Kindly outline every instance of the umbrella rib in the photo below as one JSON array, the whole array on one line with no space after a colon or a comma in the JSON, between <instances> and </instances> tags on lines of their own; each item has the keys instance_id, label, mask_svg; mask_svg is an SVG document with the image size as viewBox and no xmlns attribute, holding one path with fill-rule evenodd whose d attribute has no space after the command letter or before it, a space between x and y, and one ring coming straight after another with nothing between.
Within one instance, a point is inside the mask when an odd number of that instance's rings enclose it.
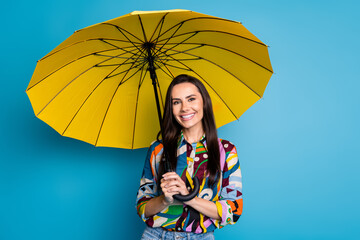
<instances>
[{"instance_id":1,"label":"umbrella rib","mask_svg":"<svg viewBox=\"0 0 360 240\"><path fill-rule=\"evenodd\" d=\"M173 28L174 28L178 25L182 25L187 22L197 20L208 19L221 21L230 22L237 24L243 24L240 22L238 22L231 20L221 18L211 17L196 17L198 18L193 18L187 19L176 24L169 28L164 32L163 33L160 37L167 33L169 31ZM231 34L233 35L241 37L257 43L262 45L267 46L264 43L260 42L259 42L255 40L240 36L241 35ZM221 32L219 31L213 31L216 32ZM170 38L171 38L174 36L172 35ZM202 32L206 32L204 31L199 31ZM207 30L210 31L212 30ZM230 34L232 33L227 33ZM226 33L225 31L224 33ZM182 33L181 35L183 35ZM165 38L164 40L166 40Z\"/></svg>"},{"instance_id":2,"label":"umbrella rib","mask_svg":"<svg viewBox=\"0 0 360 240\"><path fill-rule=\"evenodd\" d=\"M133 43L131 42L133 46L131 47L126 47L129 48L133 48L133 47L137 48L135 49L130 50L132 51L127 51L120 47L115 45L108 42L103 39L102 40L103 42L110 45L111 46L113 46L120 50L122 50L126 52L130 53L134 55L139 55L138 53L139 51L141 52L140 54L141 56L142 51ZM136 52L136 49L139 50Z\"/></svg>"},{"instance_id":3,"label":"umbrella rib","mask_svg":"<svg viewBox=\"0 0 360 240\"><path fill-rule=\"evenodd\" d=\"M119 65L106 76L100 81L97 85L86 98L85 100L78 109L72 118L63 132L62 135L64 135L68 128L71 124L75 118L89 98L93 93L100 85L101 84L105 81L104 80L108 79L108 76L115 71L120 67L123 66L121 65L123 64ZM59 91L58 95L60 93Z\"/></svg>"},{"instance_id":4,"label":"umbrella rib","mask_svg":"<svg viewBox=\"0 0 360 240\"><path fill-rule=\"evenodd\" d=\"M138 69L135 73L131 75L128 79L124 81L125 78L129 72L130 71L126 72L126 73L123 77L115 90L115 91L111 98L106 111L101 124L97 137L95 144L96 147L97 145L97 143L101 133L102 128L106 118L111 105L116 94L119 88L123 83L127 81L137 73L140 69ZM131 65L129 69L133 69ZM135 63L136 62L132 63L135 64Z\"/></svg>"},{"instance_id":5,"label":"umbrella rib","mask_svg":"<svg viewBox=\"0 0 360 240\"><path fill-rule=\"evenodd\" d=\"M135 35L121 27L110 23L108 23L104 22L106 23L102 23L100 24L109 25L115 27L129 42L133 43L122 31L126 32L127 33L138 40L142 43L144 42L144 41L137 37Z\"/></svg>"},{"instance_id":6,"label":"umbrella rib","mask_svg":"<svg viewBox=\"0 0 360 240\"><path fill-rule=\"evenodd\" d=\"M161 109L164 109L164 104L163 100L162 93L158 79L157 82L159 91L160 99L162 107ZM169 73L173 76L170 77L174 78L174 77L171 73L171 72ZM163 69L160 70L165 71ZM167 89L166 90L167 92Z\"/></svg>"},{"instance_id":7,"label":"umbrella rib","mask_svg":"<svg viewBox=\"0 0 360 240\"><path fill-rule=\"evenodd\" d=\"M65 67L83 58L88 57L94 55L96 56L98 53L110 51L117 50L118 48L116 49L112 49L100 51L88 54L85 55L73 60L58 68L52 72L50 73L42 79L30 87L28 87L26 91L28 91L40 83L53 74ZM127 53L132 53L130 52L125 51L125 52L115 56L108 56L111 58L104 61L104 62L111 59L115 58ZM125 50L121 49L119 50L123 50L123 51ZM98 55L101 56L103 55Z\"/></svg>"},{"instance_id":8,"label":"umbrella rib","mask_svg":"<svg viewBox=\"0 0 360 240\"><path fill-rule=\"evenodd\" d=\"M160 51L167 43L168 45L169 40L184 35L193 34L180 42L176 43L170 43L175 45L174 46L168 49L167 50L167 51L171 50L179 45L188 44L198 44L196 43L186 43L184 42L195 36L196 34L206 32L213 32L226 34L242 38L246 40L248 40L266 47L266 45L260 42L238 35L226 32L218 31L206 30L200 31L196 31L184 33L174 36L175 34L179 29L179 28L184 25L181 24L177 30L173 33L173 35L166 39L163 39L157 42L167 41L157 50ZM273 71L260 64L255 61L248 58L242 55L232 51L228 49L213 45L207 44L200 44L198 45L206 46L210 46L218 48L238 55L256 64L272 73L273 73Z\"/></svg>"},{"instance_id":9,"label":"umbrella rib","mask_svg":"<svg viewBox=\"0 0 360 240\"><path fill-rule=\"evenodd\" d=\"M171 27L170 27L164 32L163 33L160 37L162 36L173 29L174 28L179 25L183 25L186 22L194 20L203 19L207 19L220 20L219 18L211 17L196 17L198 18L193 18L187 19L183 21L179 22ZM230 20L225 19L221 19L224 20L229 21L231 22L235 22Z\"/></svg>"},{"instance_id":10,"label":"umbrella rib","mask_svg":"<svg viewBox=\"0 0 360 240\"><path fill-rule=\"evenodd\" d=\"M125 43L129 43L129 40L128 39L124 40L113 38L98 38L98 40L108 40L112 41ZM139 42L132 41L132 43L134 43L140 45L143 43Z\"/></svg>"},{"instance_id":11,"label":"umbrella rib","mask_svg":"<svg viewBox=\"0 0 360 240\"><path fill-rule=\"evenodd\" d=\"M190 68L186 65L182 63L182 62L177 59L172 57L173 56L168 55L164 52L161 52L162 54L172 59L173 59L173 61L177 62L183 65L187 68L188 68L189 71L192 71L191 68ZM161 59L162 58L157 58L161 60L160 61L165 65L166 65ZM185 69L184 69L182 70L187 70Z\"/></svg>"},{"instance_id":12,"label":"umbrella rib","mask_svg":"<svg viewBox=\"0 0 360 240\"><path fill-rule=\"evenodd\" d=\"M163 59L156 53L158 52L153 53L155 54L157 60L161 62L168 71L170 73L168 73L163 69L161 67L156 61L154 62L155 64L158 68L159 69L162 71L171 78L174 78L174 76L170 70L163 61Z\"/></svg>"},{"instance_id":13,"label":"umbrella rib","mask_svg":"<svg viewBox=\"0 0 360 240\"><path fill-rule=\"evenodd\" d=\"M166 51L169 51L174 48L175 48L180 45L183 44L184 44L184 42L190 39L196 35L198 34L198 32L194 32L192 35L185 39L180 42L174 44L174 46L173 46ZM163 44L161 48L159 48L159 52L164 46L168 43L164 43L166 44Z\"/></svg>"},{"instance_id":14,"label":"umbrella rib","mask_svg":"<svg viewBox=\"0 0 360 240\"><path fill-rule=\"evenodd\" d=\"M138 58L138 52L134 49L130 51L126 50L122 48L117 48L117 50L121 50L125 52L123 54L114 56L101 54L96 54L97 56L108 57L114 59L116 58L121 59L130 59L136 61ZM122 57L120 56L127 53L134 55L131 57ZM101 65L104 66L108 66L106 65Z\"/></svg>"},{"instance_id":15,"label":"umbrella rib","mask_svg":"<svg viewBox=\"0 0 360 240\"><path fill-rule=\"evenodd\" d=\"M124 50L122 49L124 48L122 48L107 41L105 41L110 39L101 39L99 40L105 43L118 49ZM129 48L131 48L130 46Z\"/></svg>"},{"instance_id":16,"label":"umbrella rib","mask_svg":"<svg viewBox=\"0 0 360 240\"><path fill-rule=\"evenodd\" d=\"M120 64L109 64L105 65L107 64L103 64L101 65L96 66L99 67L106 67L117 66ZM132 62L127 63L123 64L123 65L132 64ZM129 58L129 59L134 60L133 58ZM124 58L125 60L127 59L125 58Z\"/></svg>"},{"instance_id":17,"label":"umbrella rib","mask_svg":"<svg viewBox=\"0 0 360 240\"><path fill-rule=\"evenodd\" d=\"M139 14L138 17L141 27L143 35L145 42L148 42L147 39L144 28L141 17Z\"/></svg>"},{"instance_id":18,"label":"umbrella rib","mask_svg":"<svg viewBox=\"0 0 360 240\"><path fill-rule=\"evenodd\" d=\"M206 46L216 48L226 51L239 56L251 62L268 71L272 73L274 72L270 69L251 59L243 55L233 51L219 46L207 44L199 43L182 43L185 44L193 45ZM188 50L186 51L181 51L173 50L173 48L169 48L168 50L171 50L176 52L173 54L178 54L182 53L187 54ZM196 55L190 54L190 55L198 57L202 59L205 59L201 57Z\"/></svg>"},{"instance_id":19,"label":"umbrella rib","mask_svg":"<svg viewBox=\"0 0 360 240\"><path fill-rule=\"evenodd\" d=\"M109 103L106 111L101 124L97 137L95 144L96 147L97 145L97 143L101 133L102 128L106 118L111 105L116 94L120 86L131 78L135 75L141 70L139 69L136 71L129 77L125 80L124 80L127 74L125 74L121 81L118 85Z\"/></svg>"},{"instance_id":20,"label":"umbrella rib","mask_svg":"<svg viewBox=\"0 0 360 240\"><path fill-rule=\"evenodd\" d=\"M120 72L108 77L109 78L115 77L129 71L133 69L138 68L138 66L140 66L139 64L135 65L136 61L131 63L125 63L127 64L131 64L131 65L128 69L124 70L121 72ZM121 64L124 65L126 64ZM126 81L122 82L123 83Z\"/></svg>"},{"instance_id":21,"label":"umbrella rib","mask_svg":"<svg viewBox=\"0 0 360 240\"><path fill-rule=\"evenodd\" d=\"M40 111L35 115L37 116L52 102L62 91L72 83L79 77L88 71L95 67L97 67L97 65L110 60L113 58L109 58L109 59L104 60L90 67L84 71L82 72L77 76L73 79L60 90Z\"/></svg>"},{"instance_id":22,"label":"umbrella rib","mask_svg":"<svg viewBox=\"0 0 360 240\"><path fill-rule=\"evenodd\" d=\"M254 90L245 83L235 75L223 67L216 63L205 58L203 58L199 56L193 54L187 53L183 53L194 57L199 57L199 59L201 58L203 60L207 61L212 64L218 67L231 75L235 78L239 80L242 83L250 90L255 93L255 94L261 98L261 96Z\"/></svg>"},{"instance_id":23,"label":"umbrella rib","mask_svg":"<svg viewBox=\"0 0 360 240\"><path fill-rule=\"evenodd\" d=\"M182 51L181 52L179 51L169 54L166 55L168 56L172 56L177 55L179 54L188 52L202 47L206 45L204 44L200 44L196 46Z\"/></svg>"},{"instance_id":24,"label":"umbrella rib","mask_svg":"<svg viewBox=\"0 0 360 240\"><path fill-rule=\"evenodd\" d=\"M171 65L173 64L163 63L164 66L168 66L174 68L176 68L182 70L188 71L190 70L179 66ZM160 66L159 69L162 69ZM173 77L175 76L170 76ZM182 59L181 61L183 61Z\"/></svg>"},{"instance_id":25,"label":"umbrella rib","mask_svg":"<svg viewBox=\"0 0 360 240\"><path fill-rule=\"evenodd\" d=\"M174 78L175 77L172 73L170 69L167 67L169 66L183 70L190 71L192 70L188 69L187 69L179 67L165 63L163 59L156 53L155 53L157 57L158 61L160 61L168 71L170 73L168 73L162 68L161 67L156 61L155 63L157 67L158 65L158 68L171 78ZM168 56L168 55L164 53L165 56L170 57L172 56Z\"/></svg>"},{"instance_id":26,"label":"umbrella rib","mask_svg":"<svg viewBox=\"0 0 360 240\"><path fill-rule=\"evenodd\" d=\"M204 81L215 93L224 104L229 111L230 111L233 116L234 116L235 120L238 119L236 115L228 105L225 101L218 93L204 78L198 74L199 73L193 72Z\"/></svg>"},{"instance_id":27,"label":"umbrella rib","mask_svg":"<svg viewBox=\"0 0 360 240\"><path fill-rule=\"evenodd\" d=\"M125 32L132 36L138 40L142 43L145 41L143 41L137 37L126 30L116 25L115 25L108 23L102 23L105 24L110 25L115 27L131 44L138 49L139 52L143 52L143 50L139 48L135 43L134 45L134 42L130 40L127 35L123 33Z\"/></svg>"},{"instance_id":28,"label":"umbrella rib","mask_svg":"<svg viewBox=\"0 0 360 240\"><path fill-rule=\"evenodd\" d=\"M146 76L146 72L147 72L145 69L145 74L143 74L145 68L141 68L140 82L139 83L137 93L136 102L134 118L133 132L132 143L132 149L134 148L135 136L136 125L137 115L138 104L139 94L140 88Z\"/></svg>"},{"instance_id":29,"label":"umbrella rib","mask_svg":"<svg viewBox=\"0 0 360 240\"><path fill-rule=\"evenodd\" d=\"M100 41L104 39L105 38L94 38L92 39L87 39L83 41L76 42L66 46L45 56L38 61L38 62L43 60L49 57L66 49L75 45L83 43L89 41L96 41L100 40ZM128 41L116 39L107 39L105 40L110 40L123 42L128 43Z\"/></svg>"},{"instance_id":30,"label":"umbrella rib","mask_svg":"<svg viewBox=\"0 0 360 240\"><path fill-rule=\"evenodd\" d=\"M214 33L218 33L225 34L241 38L261 45L267 47L267 45L261 42L259 42L255 40L239 35L227 32L222 31L210 30L199 30L195 31L187 32L174 36L173 34L171 37L162 39L158 42L166 41L165 45L169 40L169 39L173 39L177 37L182 37L180 36L196 33L208 33L206 32Z\"/></svg>"},{"instance_id":31,"label":"umbrella rib","mask_svg":"<svg viewBox=\"0 0 360 240\"><path fill-rule=\"evenodd\" d=\"M115 57L110 55L98 54L95 55L105 57L110 57L122 59L130 59L135 60L136 58L129 57L125 57L115 56ZM126 53L130 53L132 52L128 52Z\"/></svg>"},{"instance_id":32,"label":"umbrella rib","mask_svg":"<svg viewBox=\"0 0 360 240\"><path fill-rule=\"evenodd\" d=\"M90 93L83 102L74 115L64 130L62 134L63 135L64 135L68 128L72 123L75 118L82 108L87 101L90 97L101 84L107 79L108 79L108 76L113 72L121 66L119 64L117 67L113 69L110 73L101 80Z\"/></svg>"},{"instance_id":33,"label":"umbrella rib","mask_svg":"<svg viewBox=\"0 0 360 240\"><path fill-rule=\"evenodd\" d=\"M159 69L163 72L168 76L171 78L174 78L174 76L165 64L164 63L164 67L166 67L166 68L169 72L170 73L167 72L157 64L155 65L158 66L158 70ZM187 69L182 69L185 70Z\"/></svg>"},{"instance_id":34,"label":"umbrella rib","mask_svg":"<svg viewBox=\"0 0 360 240\"><path fill-rule=\"evenodd\" d=\"M209 46L221 49L238 55L256 64L272 73L273 73L273 71L251 59L244 56L240 54L225 48L219 47L219 46L201 43L185 43L185 42L199 33L209 32L213 32L226 34L242 38L261 45L267 47L266 45L260 42L238 35L226 32L209 30L204 30L200 31L194 31L190 32L182 33L178 35L174 36L175 33L171 36L169 38L160 40L159 42L166 41L159 49L159 52L167 43L168 45L169 40L177 37L185 35L192 34L192 35L178 43L170 43L175 45L174 46L166 50L168 51L178 46L178 45L191 44L198 44L204 46Z\"/></svg>"},{"instance_id":35,"label":"umbrella rib","mask_svg":"<svg viewBox=\"0 0 360 240\"><path fill-rule=\"evenodd\" d=\"M166 72L161 66L161 65L155 62L155 63L158 68L159 69L169 76L170 78L174 78L175 77L172 73L170 69L169 70L168 66L171 67L187 71L191 71L191 69L181 68L183 67L172 65L173 64L169 64L165 62L161 59L159 59L163 66L167 69L169 73ZM173 61L178 61L182 60L180 61L189 60L199 60L197 59L178 59Z\"/></svg>"},{"instance_id":36,"label":"umbrella rib","mask_svg":"<svg viewBox=\"0 0 360 240\"><path fill-rule=\"evenodd\" d=\"M165 46L170 40L177 32L182 26L182 24L180 24L173 34L167 39L167 41L156 51L162 51L160 50L164 47L162 46ZM160 33L159 36L156 40L157 44L159 41L158 40L160 37Z\"/></svg>"},{"instance_id":37,"label":"umbrella rib","mask_svg":"<svg viewBox=\"0 0 360 240\"><path fill-rule=\"evenodd\" d=\"M162 30L165 19L165 18L168 14L169 13L165 13L159 22L154 31L150 39L151 42L153 38L159 26L160 26L160 30L159 31L157 39L156 37L155 40L154 45L158 44L157 43Z\"/></svg>"},{"instance_id":38,"label":"umbrella rib","mask_svg":"<svg viewBox=\"0 0 360 240\"><path fill-rule=\"evenodd\" d=\"M228 105L225 101L217 92L203 77L196 72L194 71L188 66L184 63L179 61L178 62L186 67L192 72L202 79L214 92L224 104L232 114L235 118L236 120L237 118L235 114ZM251 90L257 95L259 96L258 94L251 89L249 88ZM237 78L239 80L236 76L233 77ZM176 59L173 60L177 61ZM248 87L247 84L246 86Z\"/></svg>"}]
</instances>

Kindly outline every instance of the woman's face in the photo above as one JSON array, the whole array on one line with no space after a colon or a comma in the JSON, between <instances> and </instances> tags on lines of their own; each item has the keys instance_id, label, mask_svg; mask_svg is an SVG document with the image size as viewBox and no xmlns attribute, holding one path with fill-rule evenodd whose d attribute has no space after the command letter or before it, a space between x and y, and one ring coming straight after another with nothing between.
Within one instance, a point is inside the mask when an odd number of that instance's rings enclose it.
<instances>
[{"instance_id":1,"label":"woman's face","mask_svg":"<svg viewBox=\"0 0 360 240\"><path fill-rule=\"evenodd\" d=\"M184 129L189 130L202 130L203 106L203 100L201 95L197 87L191 83L182 83L174 86L171 93L173 114L177 121Z\"/></svg>"}]
</instances>

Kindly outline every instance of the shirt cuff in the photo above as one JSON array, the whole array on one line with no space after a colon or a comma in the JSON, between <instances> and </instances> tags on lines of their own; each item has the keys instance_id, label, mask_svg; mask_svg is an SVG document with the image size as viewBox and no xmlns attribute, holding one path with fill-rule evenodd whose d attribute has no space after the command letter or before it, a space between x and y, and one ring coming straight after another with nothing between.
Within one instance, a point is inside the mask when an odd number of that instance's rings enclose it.
<instances>
[{"instance_id":1,"label":"shirt cuff","mask_svg":"<svg viewBox=\"0 0 360 240\"><path fill-rule=\"evenodd\" d=\"M221 228L230 223L231 225L232 217L233 213L232 215L231 207L227 202L226 200L221 200L223 201L216 201L215 203L217 208L218 214L221 218L221 220L213 219L212 220L214 224L217 228Z\"/></svg>"}]
</instances>

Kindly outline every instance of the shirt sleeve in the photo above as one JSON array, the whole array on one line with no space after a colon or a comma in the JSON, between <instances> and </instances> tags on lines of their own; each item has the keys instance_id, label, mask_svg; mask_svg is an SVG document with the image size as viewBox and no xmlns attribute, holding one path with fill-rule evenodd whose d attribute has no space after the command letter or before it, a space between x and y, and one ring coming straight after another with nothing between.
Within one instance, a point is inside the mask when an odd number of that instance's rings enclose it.
<instances>
[{"instance_id":1,"label":"shirt sleeve","mask_svg":"<svg viewBox=\"0 0 360 240\"><path fill-rule=\"evenodd\" d=\"M145 217L145 208L148 201L155 197L159 195L158 191L157 180L156 178L157 174L158 164L156 160L157 155L157 151L159 151L159 144L154 143L150 147L147 154L142 175L140 182L140 186L137 195L136 205L138 214L144 222L151 221L152 217L148 218Z\"/></svg>"},{"instance_id":2,"label":"shirt sleeve","mask_svg":"<svg viewBox=\"0 0 360 240\"><path fill-rule=\"evenodd\" d=\"M221 220L213 220L213 222L217 228L221 228L229 224L235 224L241 215L243 206L242 191L242 179L241 175L240 166L237 153L235 146L233 146L231 150L226 153L226 159L223 170L222 183L222 189L220 193L219 200L215 202Z\"/></svg>"}]
</instances>

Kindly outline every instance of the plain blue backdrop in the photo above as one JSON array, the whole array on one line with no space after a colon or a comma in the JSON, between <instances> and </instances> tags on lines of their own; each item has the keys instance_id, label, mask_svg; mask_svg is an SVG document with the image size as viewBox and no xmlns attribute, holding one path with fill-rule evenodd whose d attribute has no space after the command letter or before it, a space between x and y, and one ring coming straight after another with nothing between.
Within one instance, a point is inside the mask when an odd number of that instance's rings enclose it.
<instances>
[{"instance_id":1,"label":"plain blue backdrop","mask_svg":"<svg viewBox=\"0 0 360 240\"><path fill-rule=\"evenodd\" d=\"M359 123L360 119L358 90L360 86L359 67L360 43L359 19L360 6L357 1L309 1L264 1L225 0L193 1L148 1L94 0L32 1L20 0L1 3L1 103L0 218L0 240L46 240L50 239L91 240L139 239L145 226L136 213L135 198L147 149L132 150L105 148L96 148L89 144L61 136L44 123L35 117L25 91L38 60L67 38L76 30L138 10L187 9L240 22L270 47L270 55L275 73L271 79L263 98L250 109L238 120L219 129L219 136L230 140L237 146L243 175L244 212L237 224L215 231L216 239L359 239L359 179L360 158Z\"/></svg>"}]
</instances>

